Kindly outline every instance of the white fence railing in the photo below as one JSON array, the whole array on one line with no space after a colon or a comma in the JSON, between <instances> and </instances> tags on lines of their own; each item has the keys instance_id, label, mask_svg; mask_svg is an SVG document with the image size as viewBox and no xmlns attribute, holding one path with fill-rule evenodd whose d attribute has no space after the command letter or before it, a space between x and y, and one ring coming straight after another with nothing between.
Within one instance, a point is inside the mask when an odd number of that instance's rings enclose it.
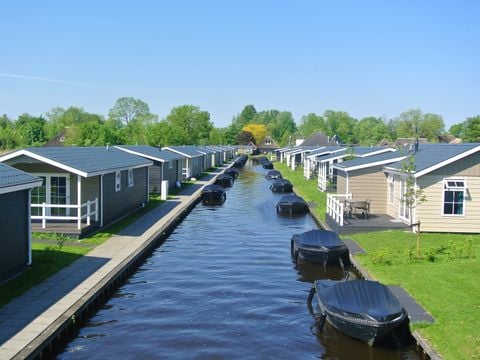
<instances>
[{"instance_id":1,"label":"white fence railing","mask_svg":"<svg viewBox=\"0 0 480 360\"><path fill-rule=\"evenodd\" d=\"M352 194L327 194L327 211L328 215L332 218L341 226L343 226L344 219L344 215L345 199L352 199Z\"/></svg>"},{"instance_id":2,"label":"white fence railing","mask_svg":"<svg viewBox=\"0 0 480 360\"><path fill-rule=\"evenodd\" d=\"M96 199L79 205L51 204L44 203L40 204L31 204L31 208L41 209L41 215L31 215L31 219L37 220L41 220L42 224L42 228L46 228L47 220L77 220L77 227L80 231L81 227L82 220L86 219L86 224L89 225L91 224L91 217L95 216L95 221L98 221L99 212L98 209L98 198L94 198ZM65 215L47 215L52 212L47 209L67 209L65 214L69 213L68 209L76 209L77 215L73 216ZM83 208L87 208L85 209L83 216L82 213ZM92 205L94 208L92 211Z\"/></svg>"}]
</instances>

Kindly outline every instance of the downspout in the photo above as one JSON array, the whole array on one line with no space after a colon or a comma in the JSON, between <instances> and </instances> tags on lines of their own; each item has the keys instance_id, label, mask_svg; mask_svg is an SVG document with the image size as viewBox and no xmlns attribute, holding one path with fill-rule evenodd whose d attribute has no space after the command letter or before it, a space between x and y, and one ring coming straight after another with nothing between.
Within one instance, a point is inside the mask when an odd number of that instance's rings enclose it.
<instances>
[{"instance_id":1,"label":"downspout","mask_svg":"<svg viewBox=\"0 0 480 360\"><path fill-rule=\"evenodd\" d=\"M103 191L103 180L104 174L101 174L100 179L100 202L101 200L100 209L101 214L100 219L100 227L103 227L104 217L103 204L104 206Z\"/></svg>"},{"instance_id":2,"label":"downspout","mask_svg":"<svg viewBox=\"0 0 480 360\"><path fill-rule=\"evenodd\" d=\"M27 266L30 266L32 263L32 248L31 244L32 240L31 223L31 190L33 189L29 189L28 192L28 197L27 204L28 202L27 217L27 230L28 234L27 249L27 254L28 258L27 262Z\"/></svg>"}]
</instances>

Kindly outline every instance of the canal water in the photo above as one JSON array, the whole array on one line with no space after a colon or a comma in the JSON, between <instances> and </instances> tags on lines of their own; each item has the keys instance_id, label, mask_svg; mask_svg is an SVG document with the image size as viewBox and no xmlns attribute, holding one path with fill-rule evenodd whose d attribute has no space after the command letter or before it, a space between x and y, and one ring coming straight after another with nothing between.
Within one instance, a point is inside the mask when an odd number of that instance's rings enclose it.
<instances>
[{"instance_id":1,"label":"canal water","mask_svg":"<svg viewBox=\"0 0 480 360\"><path fill-rule=\"evenodd\" d=\"M286 217L277 214L275 205L282 195L271 193L268 181L263 178L267 170L249 160L232 188L227 189L227 200L222 206L212 207L197 205L169 237L147 260L138 270L86 324L56 357L62 359L314 359L420 359L412 346L396 350L372 347L341 334L327 323L320 333L313 317L307 310L306 301L313 280L324 278L340 279L343 275L342 269L328 269L312 264L295 265L290 254L290 238L294 234L318 227L311 216Z\"/></svg>"}]
</instances>

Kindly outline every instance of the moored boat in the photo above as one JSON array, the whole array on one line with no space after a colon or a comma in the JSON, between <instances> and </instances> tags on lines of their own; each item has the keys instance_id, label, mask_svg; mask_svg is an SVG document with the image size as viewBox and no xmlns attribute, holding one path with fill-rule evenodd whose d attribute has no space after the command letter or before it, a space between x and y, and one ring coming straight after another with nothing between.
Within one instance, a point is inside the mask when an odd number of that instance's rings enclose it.
<instances>
[{"instance_id":1,"label":"moored boat","mask_svg":"<svg viewBox=\"0 0 480 360\"><path fill-rule=\"evenodd\" d=\"M398 336L404 338L408 335L408 316L405 310L387 286L377 282L366 280L337 281L329 280L316 280L311 290L308 301L310 307L315 294L317 299L320 312L321 328L325 319L333 326L343 333L371 345L376 344L392 336Z\"/></svg>"},{"instance_id":2,"label":"moored boat","mask_svg":"<svg viewBox=\"0 0 480 360\"><path fill-rule=\"evenodd\" d=\"M239 174L239 171L235 168L232 167L227 169L224 172L224 174L231 176L234 180L238 178Z\"/></svg>"},{"instance_id":3,"label":"moored boat","mask_svg":"<svg viewBox=\"0 0 480 360\"><path fill-rule=\"evenodd\" d=\"M202 202L206 205L210 205L221 204L226 201L226 194L225 189L221 186L213 184L214 185L208 185L203 188L201 194L201 198Z\"/></svg>"},{"instance_id":4,"label":"moored boat","mask_svg":"<svg viewBox=\"0 0 480 360\"><path fill-rule=\"evenodd\" d=\"M234 182L234 180L232 176L225 174L220 174L216 179L214 183L215 185L219 185L225 187L229 187L233 186Z\"/></svg>"},{"instance_id":5,"label":"moored boat","mask_svg":"<svg viewBox=\"0 0 480 360\"><path fill-rule=\"evenodd\" d=\"M305 214L309 212L309 208L307 204L304 199L294 194L286 195L282 197L276 206L277 212L282 213L291 214L289 215Z\"/></svg>"},{"instance_id":6,"label":"moored boat","mask_svg":"<svg viewBox=\"0 0 480 360\"><path fill-rule=\"evenodd\" d=\"M346 245L340 238L337 233L331 231L320 229L317 229L293 235L291 241L291 252L296 262L298 259L325 265L337 265L341 263L345 266L350 263L349 256L349 251Z\"/></svg>"},{"instance_id":7,"label":"moored boat","mask_svg":"<svg viewBox=\"0 0 480 360\"><path fill-rule=\"evenodd\" d=\"M280 171L276 170L269 170L266 175L265 178L268 179L282 179L282 175Z\"/></svg>"},{"instance_id":8,"label":"moored boat","mask_svg":"<svg viewBox=\"0 0 480 360\"><path fill-rule=\"evenodd\" d=\"M278 179L273 181L270 187L271 191L274 192L288 193L293 192L293 186L288 179Z\"/></svg>"}]
</instances>

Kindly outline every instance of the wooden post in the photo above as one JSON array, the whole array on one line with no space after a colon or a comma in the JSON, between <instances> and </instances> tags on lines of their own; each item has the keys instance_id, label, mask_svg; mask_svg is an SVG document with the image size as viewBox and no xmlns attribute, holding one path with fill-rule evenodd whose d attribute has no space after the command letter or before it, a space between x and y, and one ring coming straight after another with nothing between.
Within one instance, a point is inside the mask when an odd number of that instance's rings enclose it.
<instances>
[{"instance_id":1,"label":"wooden post","mask_svg":"<svg viewBox=\"0 0 480 360\"><path fill-rule=\"evenodd\" d=\"M90 201L88 200L86 204L88 205L86 205L87 207L87 224L89 227L90 223L90 218L91 212L90 205Z\"/></svg>"},{"instance_id":2,"label":"wooden post","mask_svg":"<svg viewBox=\"0 0 480 360\"><path fill-rule=\"evenodd\" d=\"M42 228L46 228L46 205L44 201L42 204Z\"/></svg>"}]
</instances>

